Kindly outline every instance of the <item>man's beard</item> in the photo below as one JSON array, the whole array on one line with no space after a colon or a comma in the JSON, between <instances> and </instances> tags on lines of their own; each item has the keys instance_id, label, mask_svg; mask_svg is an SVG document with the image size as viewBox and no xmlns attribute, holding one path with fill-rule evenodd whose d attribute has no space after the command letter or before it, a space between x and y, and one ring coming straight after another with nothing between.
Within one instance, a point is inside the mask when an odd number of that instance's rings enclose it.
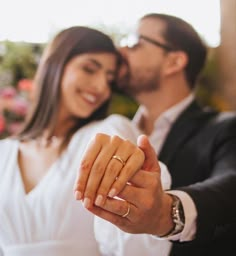
<instances>
[{"instance_id":1,"label":"man's beard","mask_svg":"<svg viewBox=\"0 0 236 256\"><path fill-rule=\"evenodd\" d=\"M126 73L123 77L119 78L118 83L118 88L123 92L134 98L138 95L145 92L149 92L156 91L159 87L159 77L156 73L155 75L151 74L145 77L141 75L138 74L138 72L134 72L139 75L133 76L130 72L128 73Z\"/></svg>"}]
</instances>

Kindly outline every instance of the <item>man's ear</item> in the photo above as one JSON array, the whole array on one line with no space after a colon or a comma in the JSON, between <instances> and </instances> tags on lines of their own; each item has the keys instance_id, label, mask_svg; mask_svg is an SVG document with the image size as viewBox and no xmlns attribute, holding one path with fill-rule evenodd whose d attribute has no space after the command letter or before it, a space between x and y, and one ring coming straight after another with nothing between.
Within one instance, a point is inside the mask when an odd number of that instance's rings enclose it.
<instances>
[{"instance_id":1,"label":"man's ear","mask_svg":"<svg viewBox=\"0 0 236 256\"><path fill-rule=\"evenodd\" d=\"M188 57L186 53L182 51L175 51L167 53L169 56L168 57L166 66L165 70L165 74L169 75L170 74L171 74L184 70L188 62Z\"/></svg>"}]
</instances>

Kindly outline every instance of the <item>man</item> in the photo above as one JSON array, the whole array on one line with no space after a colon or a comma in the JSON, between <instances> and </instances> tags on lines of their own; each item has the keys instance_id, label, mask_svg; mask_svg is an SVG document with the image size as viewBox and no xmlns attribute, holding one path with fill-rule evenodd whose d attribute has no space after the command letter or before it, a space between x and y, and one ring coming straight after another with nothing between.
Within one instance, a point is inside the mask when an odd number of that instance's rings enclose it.
<instances>
[{"instance_id":1,"label":"man","mask_svg":"<svg viewBox=\"0 0 236 256\"><path fill-rule=\"evenodd\" d=\"M123 54L127 62L127 73L124 68L124 75L121 83L121 88L134 97L141 105L133 121L143 133L147 134L160 160L166 164L172 176L172 190L167 193L160 189L160 183L157 178L149 177L151 173L145 174L136 174L131 182L135 186L127 186L118 196L130 203L128 207L123 201L108 200L104 203L94 203L108 211L102 210L96 207L90 210L99 216L111 222L126 232L135 233L145 233L163 237L162 240L170 240L172 244L167 244L171 255L227 255L233 255L236 251L235 237L236 219L236 202L234 198L236 191L236 119L233 114L218 113L209 109L205 110L198 105L194 97L194 90L198 76L204 65L206 57L206 48L198 35L192 27L181 19L171 16L160 14L150 14L143 17L140 21L137 33L133 39L133 44L123 50ZM143 140L138 144L148 158L150 150L148 142ZM158 169L157 163L146 160L145 169L149 170ZM109 192L110 197L115 196L120 189L119 178L112 187L117 189ZM99 187L98 194L107 195ZM151 179L157 179L156 184L151 183ZM159 251L156 255L168 255ZM99 143L101 138L97 138L94 143ZM89 192L85 191L85 197L89 197ZM109 139L103 137L104 142ZM158 244L163 242L157 239ZM138 179L142 176L142 182Z\"/></svg>"}]
</instances>

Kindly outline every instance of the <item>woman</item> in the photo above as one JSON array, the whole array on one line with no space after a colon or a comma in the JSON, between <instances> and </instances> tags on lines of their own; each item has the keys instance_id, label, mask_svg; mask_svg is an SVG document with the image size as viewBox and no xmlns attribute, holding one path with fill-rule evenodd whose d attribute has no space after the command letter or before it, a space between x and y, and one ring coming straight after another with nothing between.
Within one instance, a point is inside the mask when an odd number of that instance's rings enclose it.
<instances>
[{"instance_id":1,"label":"woman","mask_svg":"<svg viewBox=\"0 0 236 256\"><path fill-rule=\"evenodd\" d=\"M117 116L112 116L102 121L97 121L105 118L111 93L111 86L115 80L120 58L110 38L96 30L84 27L71 27L59 33L45 51L36 74L34 103L23 130L16 138L1 140L0 145L0 153L1 157L0 170L0 247L3 255L32 255L36 256L48 255L52 256L71 255L100 255L93 231L93 215L84 209L81 203L74 200L72 187L80 161L87 143L94 134L101 131L126 137L133 141L135 140L135 134L127 119ZM125 149L131 153L134 149L131 145ZM136 164L138 169L142 164L142 160ZM86 199L84 203L88 206L91 202Z\"/></svg>"}]
</instances>

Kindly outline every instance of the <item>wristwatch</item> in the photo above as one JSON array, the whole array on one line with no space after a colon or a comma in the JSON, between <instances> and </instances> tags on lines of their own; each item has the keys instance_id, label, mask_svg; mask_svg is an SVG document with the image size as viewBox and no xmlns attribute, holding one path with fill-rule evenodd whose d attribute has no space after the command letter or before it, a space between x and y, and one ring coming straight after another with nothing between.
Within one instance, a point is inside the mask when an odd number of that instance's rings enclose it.
<instances>
[{"instance_id":1,"label":"wristwatch","mask_svg":"<svg viewBox=\"0 0 236 256\"><path fill-rule=\"evenodd\" d=\"M180 200L177 196L170 194L169 194L172 198L173 199L171 213L172 220L174 224L173 230L172 228L168 233L160 237L169 237L177 234L181 232L182 232L183 229L185 224L185 219L184 212L182 204Z\"/></svg>"}]
</instances>

